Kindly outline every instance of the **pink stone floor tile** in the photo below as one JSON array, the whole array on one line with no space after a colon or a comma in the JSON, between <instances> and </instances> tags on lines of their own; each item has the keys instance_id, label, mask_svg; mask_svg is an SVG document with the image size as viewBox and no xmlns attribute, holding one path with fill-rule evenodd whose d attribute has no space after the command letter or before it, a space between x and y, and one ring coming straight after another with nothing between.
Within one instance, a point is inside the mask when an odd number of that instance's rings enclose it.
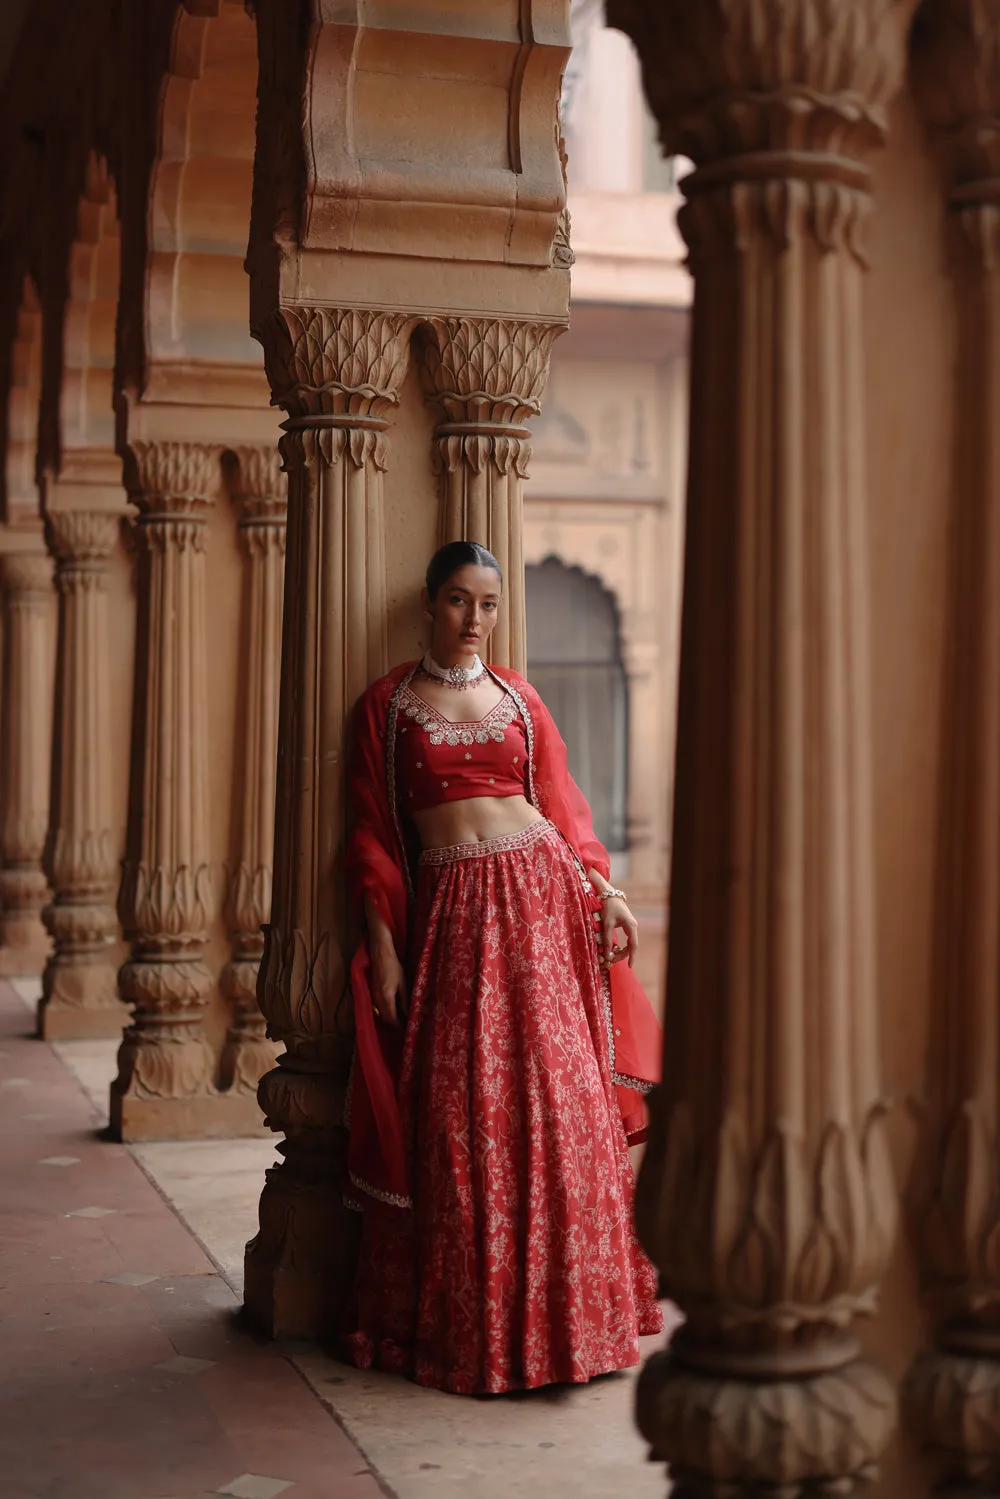
<instances>
[{"instance_id":1,"label":"pink stone floor tile","mask_svg":"<svg viewBox=\"0 0 1000 1499\"><path fill-rule=\"evenodd\" d=\"M236 1298L126 1149L98 1138L91 1104L49 1047L26 1034L23 1004L0 980L0 1033L6 1086L0 1086L0 1499L206 1499L247 1476L285 1482L287 1499L383 1499L384 1493L364 1458L279 1350L239 1330ZM110 1209L106 1216L75 1216L90 1206ZM46 1159L78 1157L70 1166L43 1164Z\"/></svg>"}]
</instances>

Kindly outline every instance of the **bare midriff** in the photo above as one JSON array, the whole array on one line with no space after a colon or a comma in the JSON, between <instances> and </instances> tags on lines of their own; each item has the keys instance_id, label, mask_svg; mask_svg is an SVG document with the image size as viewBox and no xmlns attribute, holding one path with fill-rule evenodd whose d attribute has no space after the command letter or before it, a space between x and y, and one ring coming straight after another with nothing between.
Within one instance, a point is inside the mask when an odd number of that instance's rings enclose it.
<instances>
[{"instance_id":1,"label":"bare midriff","mask_svg":"<svg viewBox=\"0 0 1000 1499\"><path fill-rule=\"evenodd\" d=\"M522 795L507 797L475 797L447 802L411 815L424 850L483 842L517 833L544 819L539 811Z\"/></svg>"}]
</instances>

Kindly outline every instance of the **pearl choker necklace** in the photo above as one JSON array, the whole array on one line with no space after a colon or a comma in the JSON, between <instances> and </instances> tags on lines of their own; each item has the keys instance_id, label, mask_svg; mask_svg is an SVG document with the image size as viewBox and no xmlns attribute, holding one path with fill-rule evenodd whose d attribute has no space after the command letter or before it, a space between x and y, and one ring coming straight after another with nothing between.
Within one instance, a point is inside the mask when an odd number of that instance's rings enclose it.
<instances>
[{"instance_id":1,"label":"pearl choker necklace","mask_svg":"<svg viewBox=\"0 0 1000 1499\"><path fill-rule=\"evenodd\" d=\"M431 677L457 690L465 690L485 672L485 666L477 654L473 666L466 668L456 665L446 668L440 666L428 651L423 658L421 664L423 671Z\"/></svg>"}]
</instances>

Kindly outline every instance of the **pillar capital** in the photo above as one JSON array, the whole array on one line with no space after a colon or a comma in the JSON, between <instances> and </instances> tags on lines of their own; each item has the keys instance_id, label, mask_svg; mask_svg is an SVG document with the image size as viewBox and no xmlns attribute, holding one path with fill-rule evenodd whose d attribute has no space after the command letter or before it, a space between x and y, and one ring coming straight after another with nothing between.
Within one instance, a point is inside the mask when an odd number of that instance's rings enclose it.
<instances>
[{"instance_id":1,"label":"pillar capital","mask_svg":"<svg viewBox=\"0 0 1000 1499\"><path fill-rule=\"evenodd\" d=\"M52 595L53 567L51 558L44 552L19 551L0 553L0 586L13 598L27 602L32 601L47 602Z\"/></svg>"},{"instance_id":2,"label":"pillar capital","mask_svg":"<svg viewBox=\"0 0 1000 1499\"><path fill-rule=\"evenodd\" d=\"M746 247L757 235L766 235L778 250L807 235L824 253L845 247L862 263L870 184L867 156L885 139L889 106L904 72L906 27L917 0L849 0L832 7L819 0L777 0L763 24L756 0L693 6L679 0L649 8L634 0L611 0L608 20L631 34L642 55L644 83L665 152L690 157L696 168L682 183L686 201L677 219L690 251L691 267L724 253L727 241Z\"/></svg>"},{"instance_id":3,"label":"pillar capital","mask_svg":"<svg viewBox=\"0 0 1000 1499\"><path fill-rule=\"evenodd\" d=\"M219 459L222 449L221 445L173 440L130 440L126 450L125 480L130 499L144 514L174 515L197 514L212 501L219 487Z\"/></svg>"},{"instance_id":4,"label":"pillar capital","mask_svg":"<svg viewBox=\"0 0 1000 1499\"><path fill-rule=\"evenodd\" d=\"M951 201L956 206L985 201L1000 202L1000 7L977 0L930 0L922 6L914 25L911 52L911 69L918 102L945 153L951 177Z\"/></svg>"},{"instance_id":5,"label":"pillar capital","mask_svg":"<svg viewBox=\"0 0 1000 1499\"><path fill-rule=\"evenodd\" d=\"M345 457L358 469L371 458L379 469L385 469L387 449L384 438L389 412L397 404L408 361L409 336L417 320L404 313L377 309L283 306L259 333L275 403L289 412L286 432L299 432L301 454L308 462L315 449L332 465ZM281 446L287 461L296 461L294 444L290 446L286 435Z\"/></svg>"},{"instance_id":6,"label":"pillar capital","mask_svg":"<svg viewBox=\"0 0 1000 1499\"><path fill-rule=\"evenodd\" d=\"M46 517L46 535L50 551L56 560L57 568L66 564L108 561L118 540L121 514L108 511L67 510L48 513Z\"/></svg>"},{"instance_id":7,"label":"pillar capital","mask_svg":"<svg viewBox=\"0 0 1000 1499\"><path fill-rule=\"evenodd\" d=\"M767 177L784 175L854 182L857 162L886 136L889 104L900 86L904 68L906 30L917 0L844 0L833 6L822 0L775 0L764 17L758 0L691 5L679 0L648 7L642 0L609 0L608 22L630 34L642 58L644 84L667 153L687 156L699 166L729 160L732 175Z\"/></svg>"},{"instance_id":8,"label":"pillar capital","mask_svg":"<svg viewBox=\"0 0 1000 1499\"><path fill-rule=\"evenodd\" d=\"M923 6L913 30L912 67L916 96L945 161L949 176L948 211L952 270L991 273L1000 269L1000 7L971 0L934 0Z\"/></svg>"},{"instance_id":9,"label":"pillar capital","mask_svg":"<svg viewBox=\"0 0 1000 1499\"><path fill-rule=\"evenodd\" d=\"M526 420L537 414L547 380L552 345L565 326L561 323L521 321L507 318L449 317L429 320L423 367L427 392L442 408L445 420L437 427L437 460L450 471L465 461L478 473L491 458L505 474L513 467L524 478L530 453Z\"/></svg>"},{"instance_id":10,"label":"pillar capital","mask_svg":"<svg viewBox=\"0 0 1000 1499\"><path fill-rule=\"evenodd\" d=\"M287 515L287 483L283 468L282 457L277 442L263 444L241 445L231 450L235 461L234 492L240 507L240 528L264 526L270 524L283 526Z\"/></svg>"},{"instance_id":11,"label":"pillar capital","mask_svg":"<svg viewBox=\"0 0 1000 1499\"><path fill-rule=\"evenodd\" d=\"M552 344L566 326L564 322L519 320L514 318L475 316L450 316L428 319L425 364L428 387L450 412L477 403L507 407L526 416L537 414L547 380Z\"/></svg>"}]
</instances>

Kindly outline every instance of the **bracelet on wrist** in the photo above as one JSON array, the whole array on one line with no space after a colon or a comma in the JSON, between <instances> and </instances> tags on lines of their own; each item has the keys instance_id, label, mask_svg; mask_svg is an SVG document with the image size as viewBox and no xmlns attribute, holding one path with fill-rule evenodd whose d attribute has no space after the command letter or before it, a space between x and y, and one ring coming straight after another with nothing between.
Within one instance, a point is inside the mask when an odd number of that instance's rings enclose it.
<instances>
[{"instance_id":1,"label":"bracelet on wrist","mask_svg":"<svg viewBox=\"0 0 1000 1499\"><path fill-rule=\"evenodd\" d=\"M603 902L613 898L619 898L627 903L627 896L625 891L619 888L610 885L604 890L598 892L598 898Z\"/></svg>"}]
</instances>

